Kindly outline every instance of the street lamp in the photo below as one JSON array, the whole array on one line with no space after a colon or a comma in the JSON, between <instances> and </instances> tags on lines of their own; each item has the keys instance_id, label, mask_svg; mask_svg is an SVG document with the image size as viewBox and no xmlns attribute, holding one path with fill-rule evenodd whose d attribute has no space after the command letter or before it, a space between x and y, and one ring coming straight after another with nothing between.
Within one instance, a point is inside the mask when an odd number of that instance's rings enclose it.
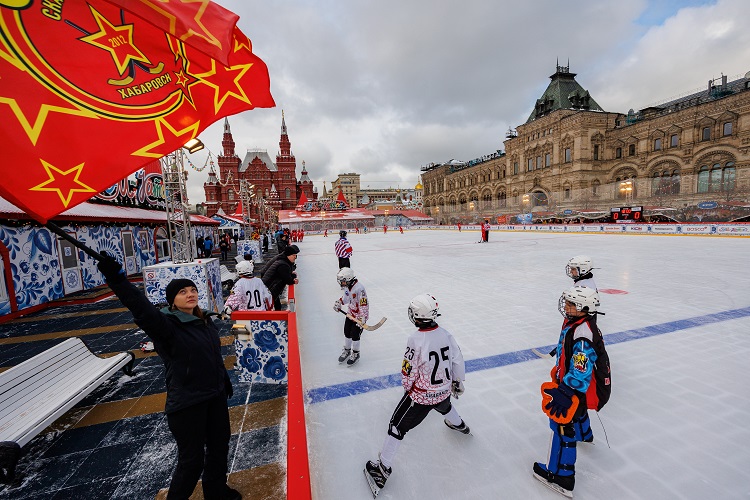
<instances>
[{"instance_id":1,"label":"street lamp","mask_svg":"<svg viewBox=\"0 0 750 500\"><path fill-rule=\"evenodd\" d=\"M633 184L632 180L627 180L620 182L619 187L620 194L623 199L627 200L631 200L633 195Z\"/></svg>"},{"instance_id":2,"label":"street lamp","mask_svg":"<svg viewBox=\"0 0 750 500\"><path fill-rule=\"evenodd\" d=\"M522 197L522 202L524 213L526 212L530 203L530 195L528 194L524 194Z\"/></svg>"}]
</instances>

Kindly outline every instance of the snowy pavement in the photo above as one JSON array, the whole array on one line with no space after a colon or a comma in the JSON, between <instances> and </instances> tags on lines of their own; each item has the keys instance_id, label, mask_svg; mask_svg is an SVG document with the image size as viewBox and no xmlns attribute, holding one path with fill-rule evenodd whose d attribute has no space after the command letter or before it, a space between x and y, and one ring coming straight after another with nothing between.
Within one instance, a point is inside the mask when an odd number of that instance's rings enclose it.
<instances>
[{"instance_id":1,"label":"snowy pavement","mask_svg":"<svg viewBox=\"0 0 750 500\"><path fill-rule=\"evenodd\" d=\"M599 416L591 412L595 444L579 444L574 499L750 498L746 467L750 454L750 393L744 368L750 356L750 274L746 269L750 246L749 238L611 235L588 235L491 232L489 244L478 244L479 233L436 230L349 235L353 247L352 268L368 292L371 324L386 316L388 320L377 332L364 332L360 362L350 369L336 362L343 344L343 317L331 309L340 292L335 277L338 268L333 246L338 237L309 236L300 246L297 298L304 387L308 395L307 420L313 494L317 500L352 500L372 498L362 471L366 460L376 458L385 437L390 417L402 393L398 374L407 336L414 328L405 314L411 297L429 291L438 299L442 316L437 321L455 336L467 362L466 393L454 404L474 434L467 436L449 430L435 411L405 437L380 499L562 499L532 478L532 462L545 461L551 432L541 408L540 384L548 379L553 360L538 357L557 341L562 320L556 305L561 292L572 284L564 269L568 258L583 253L593 257L596 283L601 291L603 317L598 319L612 363L613 395Z\"/></svg>"}]
</instances>

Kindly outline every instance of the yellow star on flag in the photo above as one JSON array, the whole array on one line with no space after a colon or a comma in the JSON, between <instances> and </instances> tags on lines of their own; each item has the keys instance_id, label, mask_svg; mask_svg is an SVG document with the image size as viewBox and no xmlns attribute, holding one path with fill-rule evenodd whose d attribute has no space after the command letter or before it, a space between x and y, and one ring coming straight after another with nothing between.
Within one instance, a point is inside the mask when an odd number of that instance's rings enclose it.
<instances>
[{"instance_id":1,"label":"yellow star on flag","mask_svg":"<svg viewBox=\"0 0 750 500\"><path fill-rule=\"evenodd\" d=\"M105 50L109 52L113 59L116 65L120 75L124 74L132 60L150 65L150 61L133 43L133 24L126 24L119 26L114 26L102 15L92 7L89 7L100 29L98 32L80 38L80 40Z\"/></svg>"},{"instance_id":2,"label":"yellow star on flag","mask_svg":"<svg viewBox=\"0 0 750 500\"><path fill-rule=\"evenodd\" d=\"M216 60L211 60L212 69L206 73L194 75L204 83L214 88L214 112L218 114L223 105L230 96L248 104L252 104L239 82L245 73L252 67L253 63L243 64L227 67L220 65L217 70ZM235 73L236 75L232 80L226 73Z\"/></svg>"},{"instance_id":3,"label":"yellow star on flag","mask_svg":"<svg viewBox=\"0 0 750 500\"><path fill-rule=\"evenodd\" d=\"M92 193L96 194L96 190L88 186L79 180L81 174L84 166L84 162L66 171L63 171L47 162L40 159L49 177L49 179L38 185L29 189L31 191L46 191L57 192L63 205L67 208L74 192L88 193ZM58 183L60 187L46 187L53 183ZM55 173L59 174L63 177L55 177ZM74 183L80 187L71 187ZM67 190L67 195L62 194ZM74 176L70 177L72 173Z\"/></svg>"},{"instance_id":4,"label":"yellow star on flag","mask_svg":"<svg viewBox=\"0 0 750 500\"><path fill-rule=\"evenodd\" d=\"M201 121L197 121L193 124L180 130L176 129L165 120L161 118L156 121L156 130L158 138L157 140L131 153L131 156L140 156L154 158L160 158L180 147L186 143L191 139L197 137ZM163 146L169 140L169 144L174 144L173 139L179 137L178 146L169 146L166 151L164 148L159 149L159 146Z\"/></svg>"}]
</instances>

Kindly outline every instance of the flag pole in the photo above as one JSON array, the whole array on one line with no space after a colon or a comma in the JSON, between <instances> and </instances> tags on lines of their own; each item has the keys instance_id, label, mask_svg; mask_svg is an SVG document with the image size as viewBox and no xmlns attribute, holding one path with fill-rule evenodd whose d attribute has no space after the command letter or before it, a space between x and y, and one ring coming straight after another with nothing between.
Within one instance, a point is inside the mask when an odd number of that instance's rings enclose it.
<instances>
[{"instance_id":1,"label":"flag pole","mask_svg":"<svg viewBox=\"0 0 750 500\"><path fill-rule=\"evenodd\" d=\"M44 226L62 238L66 240L90 256L98 261L103 260L103 256L100 254L71 236L59 226L49 220Z\"/></svg>"}]
</instances>

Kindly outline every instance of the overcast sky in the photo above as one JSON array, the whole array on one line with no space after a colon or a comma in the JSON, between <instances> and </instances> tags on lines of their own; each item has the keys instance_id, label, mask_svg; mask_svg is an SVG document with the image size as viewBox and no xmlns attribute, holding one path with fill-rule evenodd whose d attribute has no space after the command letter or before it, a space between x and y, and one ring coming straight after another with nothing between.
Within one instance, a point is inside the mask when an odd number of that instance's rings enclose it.
<instances>
[{"instance_id":1,"label":"overcast sky","mask_svg":"<svg viewBox=\"0 0 750 500\"><path fill-rule=\"evenodd\" d=\"M502 149L506 131L525 122L555 71L556 60L568 64L580 83L606 111L625 112L706 88L708 80L728 74L730 81L750 71L750 0L599 0L595 1L569 0L455 0L221 0L217 2L240 16L239 27L252 39L254 52L267 63L277 108L252 110L229 118L238 155L243 159L248 148L267 149L273 158L278 152L282 108L300 174L303 160L319 192L342 172L360 172L363 188L414 187L423 165L453 159L468 160ZM191 171L188 182L190 203L199 203L205 200L202 185L209 170ZM221 154L222 119L200 135L212 154ZM195 166L203 167L206 151L192 156Z\"/></svg>"}]
</instances>

